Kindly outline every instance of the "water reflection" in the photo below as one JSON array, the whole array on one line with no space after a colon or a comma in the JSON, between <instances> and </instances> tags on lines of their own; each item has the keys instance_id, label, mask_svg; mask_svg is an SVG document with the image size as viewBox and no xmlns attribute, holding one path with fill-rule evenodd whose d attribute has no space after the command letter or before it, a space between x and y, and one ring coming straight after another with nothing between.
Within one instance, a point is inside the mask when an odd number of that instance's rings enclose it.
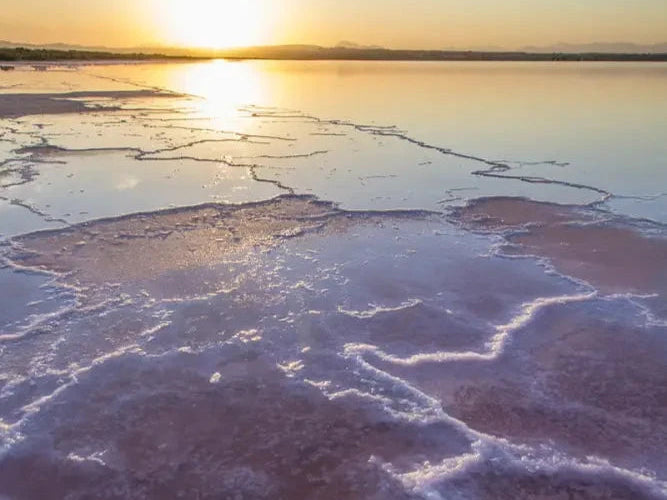
<instances>
[{"instance_id":1,"label":"water reflection","mask_svg":"<svg viewBox=\"0 0 667 500\"><path fill-rule=\"evenodd\" d=\"M201 98L194 102L195 109L200 113L215 119L214 123L223 129L228 125L229 119L237 116L239 106L264 102L266 95L265 87L268 82L262 78L259 67L254 65L221 61L214 61L209 63L197 65L188 65L187 71L182 71L171 74L166 86Z\"/></svg>"},{"instance_id":2,"label":"water reflection","mask_svg":"<svg viewBox=\"0 0 667 500\"><path fill-rule=\"evenodd\" d=\"M396 125L411 136L431 144L490 159L522 162L527 175L555 177L565 181L592 184L620 195L657 197L667 184L667 76L667 63L439 63L303 61L246 61L175 65L146 65L98 70L104 74L123 73L133 80L140 80L180 91L204 95L210 100L209 109L226 113L230 108L254 104L299 110L320 117L383 125ZM655 200L636 203L613 203L613 207L647 217L667 218L667 204L663 196ZM570 164L562 169L549 163L531 167L528 163L548 161Z\"/></svg>"}]
</instances>

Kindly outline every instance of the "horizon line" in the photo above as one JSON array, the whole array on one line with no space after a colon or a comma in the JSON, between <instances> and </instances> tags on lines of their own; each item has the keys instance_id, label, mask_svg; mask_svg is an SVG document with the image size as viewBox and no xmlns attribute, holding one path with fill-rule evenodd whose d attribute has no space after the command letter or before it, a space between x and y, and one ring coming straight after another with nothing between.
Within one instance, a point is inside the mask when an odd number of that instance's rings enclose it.
<instances>
[{"instance_id":1,"label":"horizon line","mask_svg":"<svg viewBox=\"0 0 667 500\"><path fill-rule=\"evenodd\" d=\"M211 53L257 49L300 48L308 48L329 50L333 49L346 50L369 51L376 50L400 52L463 52L486 53L563 53L552 49L560 47L594 47L611 49L615 46L635 47L639 49L654 48L660 48L660 53L667 53L667 41L647 44L623 41L613 42L559 42L542 45L527 45L515 48L508 48L500 46L453 47L439 48L400 48L369 44L364 44L348 41L341 41L335 45L323 45L312 43L294 43L245 45L221 47L206 47L160 44L147 44L120 46L101 44L88 44L61 42L49 42L41 43L6 40L0 40L0 48L33 48L69 47L75 50L95 50L102 49L116 51L159 50L201 53ZM638 54L647 53L640 50L636 52L615 52L608 52L604 51L599 53ZM593 53L586 50L575 50L565 53Z\"/></svg>"}]
</instances>

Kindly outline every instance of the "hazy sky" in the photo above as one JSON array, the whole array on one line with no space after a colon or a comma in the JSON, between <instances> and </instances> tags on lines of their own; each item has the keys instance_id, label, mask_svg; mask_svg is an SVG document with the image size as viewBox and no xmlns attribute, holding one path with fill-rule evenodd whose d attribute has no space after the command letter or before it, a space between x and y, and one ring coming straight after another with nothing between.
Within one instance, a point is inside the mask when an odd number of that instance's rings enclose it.
<instances>
[{"instance_id":1,"label":"hazy sky","mask_svg":"<svg viewBox=\"0 0 667 500\"><path fill-rule=\"evenodd\" d=\"M604 41L627 41L645 44L667 42L667 0L281 0L101 0L0 0L0 39L37 43L58 42L120 46L155 44L203 46L226 46L260 44L305 43L334 45L343 40L399 48L437 48L497 46L511 48L532 44L545 45L563 41L577 43Z\"/></svg>"}]
</instances>

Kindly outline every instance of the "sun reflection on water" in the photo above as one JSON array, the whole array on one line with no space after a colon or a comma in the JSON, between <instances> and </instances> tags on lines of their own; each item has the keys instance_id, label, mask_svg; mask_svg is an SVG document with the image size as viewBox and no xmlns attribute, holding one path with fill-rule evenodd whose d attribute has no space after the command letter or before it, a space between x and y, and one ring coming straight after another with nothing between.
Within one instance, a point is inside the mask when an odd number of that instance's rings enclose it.
<instances>
[{"instance_id":1,"label":"sun reflection on water","mask_svg":"<svg viewBox=\"0 0 667 500\"><path fill-rule=\"evenodd\" d=\"M208 64L194 65L187 71L174 75L178 78L177 87L187 94L202 98L194 101L195 111L199 114L212 118L216 125L223 127L239 117L239 108L263 103L266 92L266 88L257 67L253 65L223 61L214 61Z\"/></svg>"}]
</instances>

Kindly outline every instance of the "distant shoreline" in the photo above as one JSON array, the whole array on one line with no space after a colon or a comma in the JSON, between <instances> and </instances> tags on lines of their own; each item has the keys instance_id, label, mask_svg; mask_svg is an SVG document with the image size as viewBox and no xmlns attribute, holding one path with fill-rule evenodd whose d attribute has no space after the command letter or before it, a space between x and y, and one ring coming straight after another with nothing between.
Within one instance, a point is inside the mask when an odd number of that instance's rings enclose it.
<instances>
[{"instance_id":1,"label":"distant shoreline","mask_svg":"<svg viewBox=\"0 0 667 500\"><path fill-rule=\"evenodd\" d=\"M58 62L81 61L135 61L152 60L203 59L199 57L183 56L174 56L162 54L134 53L121 53L98 51L71 50L33 49L21 48L0 48L0 62L7 63L30 62Z\"/></svg>"},{"instance_id":2,"label":"distant shoreline","mask_svg":"<svg viewBox=\"0 0 667 500\"><path fill-rule=\"evenodd\" d=\"M113 61L141 61L212 60L216 59L239 60L300 60L305 61L328 60L351 61L413 61L417 62L438 61L486 61L569 62L667 62L667 53L647 53L643 54L619 53L549 53L417 50L372 49L277 46L214 51L199 55L185 54L171 55L155 53L124 53L97 51L12 48L0 48L0 61L4 63L25 62Z\"/></svg>"}]
</instances>

